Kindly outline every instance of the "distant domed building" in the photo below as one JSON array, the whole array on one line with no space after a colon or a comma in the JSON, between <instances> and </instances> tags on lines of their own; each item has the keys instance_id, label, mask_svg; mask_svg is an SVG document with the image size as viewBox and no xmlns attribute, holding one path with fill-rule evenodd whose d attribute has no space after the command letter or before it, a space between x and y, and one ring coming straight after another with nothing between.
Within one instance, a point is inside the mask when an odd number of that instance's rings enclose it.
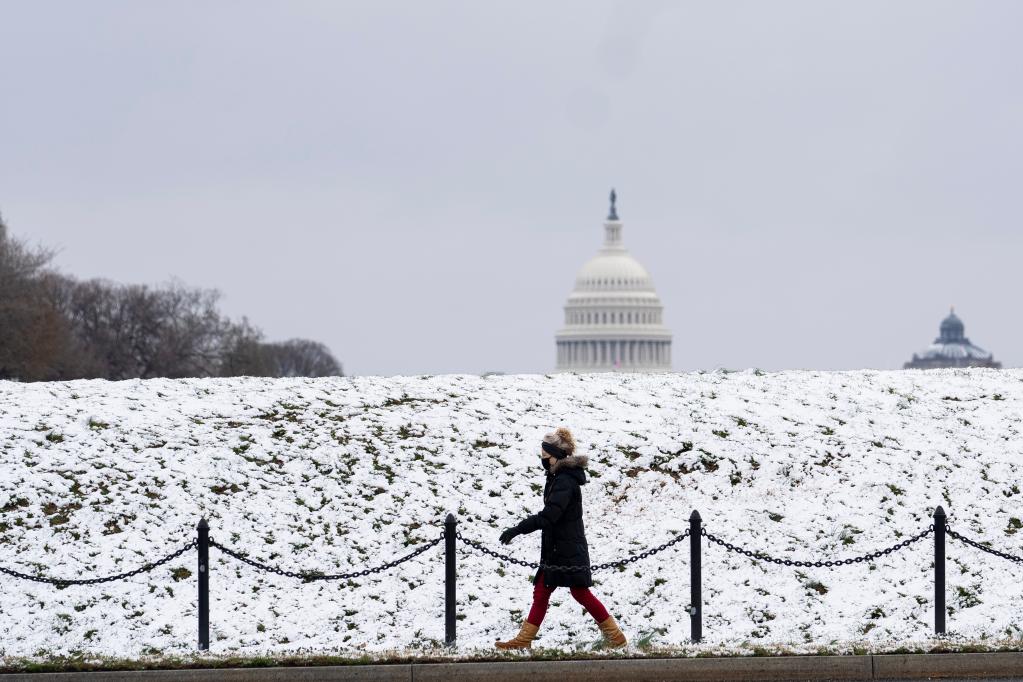
<instances>
[{"instance_id":1,"label":"distant domed building","mask_svg":"<svg viewBox=\"0 0 1023 682\"><path fill-rule=\"evenodd\" d=\"M993 354L973 345L964 334L964 324L955 314L953 309L941 323L939 337L926 349L918 354L914 354L912 360L904 364L905 369L955 368L976 367L1001 368L1001 363L994 361Z\"/></svg>"},{"instance_id":2,"label":"distant domed building","mask_svg":"<svg viewBox=\"0 0 1023 682\"><path fill-rule=\"evenodd\" d=\"M612 189L609 215L604 225L605 239L603 248L578 271L574 288L565 305L565 326L556 333L557 367L559 371L595 372L600 371L669 371L671 367L671 332L662 325L663 307L646 269L628 253L622 242L622 224L617 214L615 193Z\"/></svg>"}]
</instances>

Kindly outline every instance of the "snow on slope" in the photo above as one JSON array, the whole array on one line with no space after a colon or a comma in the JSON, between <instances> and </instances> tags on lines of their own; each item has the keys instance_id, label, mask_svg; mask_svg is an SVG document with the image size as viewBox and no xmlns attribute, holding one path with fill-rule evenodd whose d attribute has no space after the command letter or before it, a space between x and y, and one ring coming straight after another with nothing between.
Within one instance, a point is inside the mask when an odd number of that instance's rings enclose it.
<instances>
[{"instance_id":1,"label":"snow on slope","mask_svg":"<svg viewBox=\"0 0 1023 682\"><path fill-rule=\"evenodd\" d=\"M497 544L498 532L540 507L539 437L555 425L569 425L591 460L592 479L584 489L591 559L607 562L661 543L686 528L691 510L699 509L710 533L791 559L842 558L872 551L926 527L935 504L944 504L954 527L1010 552L1023 553L1021 496L1023 371L721 373L670 375L459 376L293 380L258 379L0 384L0 566L66 578L123 572L188 543L202 514L210 518L211 535L261 560L292 570L346 571L382 563L438 536L445 513L456 512L463 533L531 562L538 558L539 535L520 537L507 549ZM877 643L927 638L932 622L931 538L876 562L833 569L792 569L763 564L704 543L705 639L712 645L742 649L761 642L811 646L854 640ZM212 650L217 651L367 650L432 646L443 638L443 559L440 545L395 570L342 584L301 582L255 571L212 550ZM95 587L54 587L5 578L0 610L0 644L4 657L90 652L114 655L189 652L196 638L194 552L145 576ZM685 543L619 571L597 573L595 591L635 641L646 634L653 645L682 644L689 635L688 549ZM974 639L1020 637L1023 624L1020 567L950 541L948 567L949 629ZM530 571L469 552L459 558L460 647L484 647L513 634L530 602ZM559 589L541 633L543 646L570 648L595 641L598 631L566 592Z\"/></svg>"}]
</instances>

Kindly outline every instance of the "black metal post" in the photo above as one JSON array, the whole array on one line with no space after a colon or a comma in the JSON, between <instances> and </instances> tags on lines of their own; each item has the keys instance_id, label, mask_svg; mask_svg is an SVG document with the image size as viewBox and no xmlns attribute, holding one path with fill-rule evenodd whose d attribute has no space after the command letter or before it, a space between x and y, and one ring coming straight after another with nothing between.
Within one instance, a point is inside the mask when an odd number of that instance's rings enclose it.
<instances>
[{"instance_id":1,"label":"black metal post","mask_svg":"<svg viewBox=\"0 0 1023 682\"><path fill-rule=\"evenodd\" d=\"M702 588L701 539L702 521L699 512L694 509L690 518L690 537L691 601L690 613L691 621L691 638L693 642L700 642L702 638Z\"/></svg>"},{"instance_id":2,"label":"black metal post","mask_svg":"<svg viewBox=\"0 0 1023 682\"><path fill-rule=\"evenodd\" d=\"M445 603L445 644L452 647L455 643L456 635L456 520L453 514L449 513L445 521Z\"/></svg>"},{"instance_id":3,"label":"black metal post","mask_svg":"<svg viewBox=\"0 0 1023 682\"><path fill-rule=\"evenodd\" d=\"M944 634L946 630L945 579L945 548L946 526L946 514L942 507L938 506L934 512L934 557L935 579L934 587L935 591L934 608L935 606L935 634Z\"/></svg>"},{"instance_id":4,"label":"black metal post","mask_svg":"<svg viewBox=\"0 0 1023 682\"><path fill-rule=\"evenodd\" d=\"M209 538L209 525L204 517L197 526L198 538L198 624L199 650L204 651L209 650L209 564L208 560Z\"/></svg>"}]
</instances>

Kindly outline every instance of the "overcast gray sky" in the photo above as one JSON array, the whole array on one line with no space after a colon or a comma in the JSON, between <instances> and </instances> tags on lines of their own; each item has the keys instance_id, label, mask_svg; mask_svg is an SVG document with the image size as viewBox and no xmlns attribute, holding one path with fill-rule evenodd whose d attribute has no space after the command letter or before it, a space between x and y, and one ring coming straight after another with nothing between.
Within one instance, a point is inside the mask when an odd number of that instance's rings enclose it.
<instances>
[{"instance_id":1,"label":"overcast gray sky","mask_svg":"<svg viewBox=\"0 0 1023 682\"><path fill-rule=\"evenodd\" d=\"M931 341L953 303L971 339L1010 366L1023 365L1023 316L1019 315L1023 156L1023 2L862 1L852 2L522 2L23 2L0 0L0 210L14 233L60 249L57 265L77 277L160 283L172 277L222 291L225 312L248 316L273 339L306 336L326 342L352 374L552 370L555 333L577 269L600 248L608 188L617 187L626 245L652 274L673 333L674 368L895 368Z\"/></svg>"}]
</instances>

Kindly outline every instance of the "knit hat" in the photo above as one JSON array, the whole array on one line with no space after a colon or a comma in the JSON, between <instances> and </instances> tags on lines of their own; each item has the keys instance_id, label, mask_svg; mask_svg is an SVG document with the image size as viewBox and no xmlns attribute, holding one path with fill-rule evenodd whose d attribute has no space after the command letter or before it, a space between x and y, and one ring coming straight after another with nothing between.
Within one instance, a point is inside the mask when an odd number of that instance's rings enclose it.
<instances>
[{"instance_id":1,"label":"knit hat","mask_svg":"<svg viewBox=\"0 0 1023 682\"><path fill-rule=\"evenodd\" d=\"M544 435L542 441L542 447L544 451L559 460L572 455L576 446L574 439L570 431L564 427L559 427L554 431Z\"/></svg>"}]
</instances>

